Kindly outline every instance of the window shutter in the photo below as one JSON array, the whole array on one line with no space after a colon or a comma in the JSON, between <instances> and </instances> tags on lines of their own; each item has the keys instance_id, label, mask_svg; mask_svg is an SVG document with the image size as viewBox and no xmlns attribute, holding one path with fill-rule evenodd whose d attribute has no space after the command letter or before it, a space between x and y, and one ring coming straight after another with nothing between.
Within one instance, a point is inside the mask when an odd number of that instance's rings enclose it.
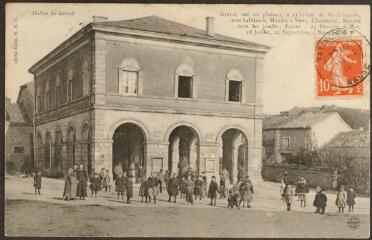
<instances>
[{"instance_id":1,"label":"window shutter","mask_svg":"<svg viewBox=\"0 0 372 240\"><path fill-rule=\"evenodd\" d=\"M225 86L225 101L229 101L229 79L226 79Z\"/></svg>"},{"instance_id":2,"label":"window shutter","mask_svg":"<svg viewBox=\"0 0 372 240\"><path fill-rule=\"evenodd\" d=\"M245 103L246 101L246 88L247 82L243 80L241 84L242 85L241 94L241 103Z\"/></svg>"},{"instance_id":3,"label":"window shutter","mask_svg":"<svg viewBox=\"0 0 372 240\"><path fill-rule=\"evenodd\" d=\"M198 75L194 75L192 81L192 97L193 99L197 99L197 93L198 85L200 80L200 76Z\"/></svg>"},{"instance_id":4,"label":"window shutter","mask_svg":"<svg viewBox=\"0 0 372 240\"><path fill-rule=\"evenodd\" d=\"M177 74L175 74L174 86L174 90L175 98L179 97L178 96L178 79L179 75Z\"/></svg>"},{"instance_id":5,"label":"window shutter","mask_svg":"<svg viewBox=\"0 0 372 240\"><path fill-rule=\"evenodd\" d=\"M138 71L138 95L142 95L143 77L143 73L142 71Z\"/></svg>"}]
</instances>

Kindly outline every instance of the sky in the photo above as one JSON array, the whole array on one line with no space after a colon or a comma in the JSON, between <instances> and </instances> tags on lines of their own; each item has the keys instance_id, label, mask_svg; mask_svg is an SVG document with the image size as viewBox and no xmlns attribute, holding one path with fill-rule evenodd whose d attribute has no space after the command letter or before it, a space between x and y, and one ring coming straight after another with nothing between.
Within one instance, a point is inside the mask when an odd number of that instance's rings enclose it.
<instances>
[{"instance_id":1,"label":"sky","mask_svg":"<svg viewBox=\"0 0 372 240\"><path fill-rule=\"evenodd\" d=\"M172 5L136 4L62 4L12 3L6 5L6 75L5 80L6 96L11 98L13 102L17 99L19 87L23 84L33 80L33 76L27 71L30 67L86 24L92 21L92 16L104 16L112 20L122 20L154 15L205 30L205 17L209 16L214 17L214 28L216 33L268 45L272 47L265 57L264 64L264 88L263 93L264 113L276 114L296 106L302 107L328 105L332 104L342 106L369 109L369 91L365 92L363 97L332 98L326 97L316 97L316 78L314 62L314 42L322 36L316 35L312 36L298 35L279 35L275 37L247 35L244 29L238 29L236 24L229 22L229 18L220 16L228 12L261 12L325 12L346 12L351 13L358 12L362 20L362 27L360 31L366 36L370 36L369 6L306 6L302 6L280 5L186 5L176 4ZM369 89L369 76L365 81L365 89ZM51 15L52 11L58 14ZM48 15L42 14L47 11Z\"/></svg>"}]
</instances>

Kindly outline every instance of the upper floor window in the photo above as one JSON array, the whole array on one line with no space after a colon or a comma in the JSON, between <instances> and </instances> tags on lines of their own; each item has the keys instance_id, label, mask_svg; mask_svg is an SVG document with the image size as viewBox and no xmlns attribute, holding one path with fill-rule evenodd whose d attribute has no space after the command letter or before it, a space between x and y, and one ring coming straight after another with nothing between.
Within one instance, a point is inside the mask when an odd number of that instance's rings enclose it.
<instances>
[{"instance_id":1,"label":"upper floor window","mask_svg":"<svg viewBox=\"0 0 372 240\"><path fill-rule=\"evenodd\" d=\"M68 101L72 101L73 99L73 80L74 74L72 69L70 69L67 76L67 99Z\"/></svg>"},{"instance_id":2,"label":"upper floor window","mask_svg":"<svg viewBox=\"0 0 372 240\"><path fill-rule=\"evenodd\" d=\"M61 104L61 80L59 76L57 76L56 81L56 88L55 97L56 99L55 98L56 106L57 106Z\"/></svg>"},{"instance_id":3,"label":"upper floor window","mask_svg":"<svg viewBox=\"0 0 372 240\"><path fill-rule=\"evenodd\" d=\"M43 111L43 106L40 88L38 87L36 91L37 99L36 98L37 103L36 104L37 108L37 112L39 112Z\"/></svg>"},{"instance_id":4,"label":"upper floor window","mask_svg":"<svg viewBox=\"0 0 372 240\"><path fill-rule=\"evenodd\" d=\"M119 93L125 95L137 95L141 94L142 90L141 84L142 82L142 75L138 62L134 59L126 59L122 61L122 62L119 69L119 80L118 85Z\"/></svg>"},{"instance_id":5,"label":"upper floor window","mask_svg":"<svg viewBox=\"0 0 372 240\"><path fill-rule=\"evenodd\" d=\"M175 81L175 97L180 98L193 98L195 99L197 95L197 83L199 76L195 75L194 71L190 66L185 64L180 64L176 70Z\"/></svg>"},{"instance_id":6,"label":"upper floor window","mask_svg":"<svg viewBox=\"0 0 372 240\"><path fill-rule=\"evenodd\" d=\"M83 92L83 96L85 96L89 94L90 86L89 87L90 81L89 63L88 60L85 60L82 67L81 78L82 76Z\"/></svg>"},{"instance_id":7,"label":"upper floor window","mask_svg":"<svg viewBox=\"0 0 372 240\"><path fill-rule=\"evenodd\" d=\"M49 81L46 81L45 90L45 96L44 94L45 100L44 100L45 102L45 110L48 110L50 106L50 92L49 85Z\"/></svg>"},{"instance_id":8,"label":"upper floor window","mask_svg":"<svg viewBox=\"0 0 372 240\"><path fill-rule=\"evenodd\" d=\"M283 137L282 146L283 149L289 149L290 147L290 138L288 137Z\"/></svg>"},{"instance_id":9,"label":"upper floor window","mask_svg":"<svg viewBox=\"0 0 372 240\"><path fill-rule=\"evenodd\" d=\"M244 96L244 90L243 92L244 86L244 80L243 76L239 70L233 69L228 72L226 79L226 94L225 99L226 101L235 102L244 102L243 98Z\"/></svg>"}]
</instances>

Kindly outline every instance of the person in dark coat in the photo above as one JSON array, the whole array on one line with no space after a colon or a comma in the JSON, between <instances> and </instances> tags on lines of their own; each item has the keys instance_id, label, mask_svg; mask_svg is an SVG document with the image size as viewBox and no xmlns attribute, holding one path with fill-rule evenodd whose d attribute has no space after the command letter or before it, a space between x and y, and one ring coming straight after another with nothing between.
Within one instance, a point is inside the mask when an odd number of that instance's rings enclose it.
<instances>
[{"instance_id":1,"label":"person in dark coat","mask_svg":"<svg viewBox=\"0 0 372 240\"><path fill-rule=\"evenodd\" d=\"M84 168L84 165L80 165L80 168L78 172L78 181L77 194L79 197L79 199L85 200L85 197L87 197L87 177L88 179L87 173Z\"/></svg>"},{"instance_id":2,"label":"person in dark coat","mask_svg":"<svg viewBox=\"0 0 372 240\"><path fill-rule=\"evenodd\" d=\"M228 198L228 208L234 208L235 205L238 209L240 209L240 193L239 193L237 185L236 185L229 189Z\"/></svg>"},{"instance_id":3,"label":"person in dark coat","mask_svg":"<svg viewBox=\"0 0 372 240\"><path fill-rule=\"evenodd\" d=\"M207 180L207 176L204 175L203 178L202 192L202 196L204 199L207 195L208 190L207 189L207 184L208 186Z\"/></svg>"},{"instance_id":4,"label":"person in dark coat","mask_svg":"<svg viewBox=\"0 0 372 240\"><path fill-rule=\"evenodd\" d=\"M151 173L151 175L148 179L148 186L150 198L150 203L151 201L151 196L152 196L154 200L154 204L156 204L156 198L159 193L158 184L159 186L159 180L155 175L154 173Z\"/></svg>"},{"instance_id":5,"label":"person in dark coat","mask_svg":"<svg viewBox=\"0 0 372 240\"><path fill-rule=\"evenodd\" d=\"M212 205L216 206L216 201L217 195L218 185L216 181L216 177L214 176L212 176L212 179L209 186L208 195L211 199L211 201L210 205Z\"/></svg>"},{"instance_id":6,"label":"person in dark coat","mask_svg":"<svg viewBox=\"0 0 372 240\"><path fill-rule=\"evenodd\" d=\"M170 203L172 195L174 198L174 203L176 203L176 198L178 194L178 180L177 175L178 174L174 173L172 178L170 178L167 186L167 190L169 197L168 203L169 201Z\"/></svg>"},{"instance_id":7,"label":"person in dark coat","mask_svg":"<svg viewBox=\"0 0 372 240\"><path fill-rule=\"evenodd\" d=\"M195 184L194 191L195 199L196 201L198 196L201 201L202 199L202 195L203 181L202 181L200 176L197 176L197 177L194 183Z\"/></svg>"},{"instance_id":8,"label":"person in dark coat","mask_svg":"<svg viewBox=\"0 0 372 240\"><path fill-rule=\"evenodd\" d=\"M184 176L179 177L181 176L179 176L178 179L178 186L180 194L180 197L183 198L183 197L186 193L185 188L185 183L186 181Z\"/></svg>"},{"instance_id":9,"label":"person in dark coat","mask_svg":"<svg viewBox=\"0 0 372 240\"><path fill-rule=\"evenodd\" d=\"M125 187L125 179L126 181L124 174L121 172L119 172L116 178L115 183L117 194L117 196L118 200L121 194L121 198L124 199Z\"/></svg>"},{"instance_id":10,"label":"person in dark coat","mask_svg":"<svg viewBox=\"0 0 372 240\"><path fill-rule=\"evenodd\" d=\"M147 180L146 180L142 182L140 186L139 193L140 198L141 196L141 202L143 202L143 198L145 197L146 204L148 201L149 194L148 189Z\"/></svg>"},{"instance_id":11,"label":"person in dark coat","mask_svg":"<svg viewBox=\"0 0 372 240\"><path fill-rule=\"evenodd\" d=\"M308 186L305 179L302 177L300 177L300 178L297 182L295 193L296 194L298 195L298 199L300 202L300 206L302 207L306 207L306 195L308 192L309 191Z\"/></svg>"},{"instance_id":12,"label":"person in dark coat","mask_svg":"<svg viewBox=\"0 0 372 240\"><path fill-rule=\"evenodd\" d=\"M222 176L221 175L220 181L220 185L218 191L220 195L220 199L225 198L226 198L226 181L224 177Z\"/></svg>"},{"instance_id":13,"label":"person in dark coat","mask_svg":"<svg viewBox=\"0 0 372 240\"><path fill-rule=\"evenodd\" d=\"M192 175L188 175L187 179L185 183L186 195L186 200L187 204L190 203L193 205L193 193L195 185L193 181L192 180Z\"/></svg>"},{"instance_id":14,"label":"person in dark coat","mask_svg":"<svg viewBox=\"0 0 372 240\"><path fill-rule=\"evenodd\" d=\"M93 177L90 178L90 185L91 193L91 197L95 196L96 199L97 196L97 192L100 190L101 186L101 180L99 174L95 173L94 173Z\"/></svg>"},{"instance_id":15,"label":"person in dark coat","mask_svg":"<svg viewBox=\"0 0 372 240\"><path fill-rule=\"evenodd\" d=\"M35 175L34 178L34 185L33 185L35 189L35 195L39 194L40 196L41 194L40 192L42 181L41 171L39 170L38 170Z\"/></svg>"},{"instance_id":16,"label":"person in dark coat","mask_svg":"<svg viewBox=\"0 0 372 240\"><path fill-rule=\"evenodd\" d=\"M324 214L326 206L327 199L326 195L322 189L322 188L318 186L316 189L316 193L315 198L313 203L313 207L314 206L317 208L315 212L318 213Z\"/></svg>"},{"instance_id":17,"label":"person in dark coat","mask_svg":"<svg viewBox=\"0 0 372 240\"><path fill-rule=\"evenodd\" d=\"M239 206L242 201L243 203L243 209L246 205L247 208L251 208L250 202L251 203L253 199L253 192L254 194L252 182L250 181L249 176L246 176L245 179L239 187L240 197L241 195Z\"/></svg>"},{"instance_id":18,"label":"person in dark coat","mask_svg":"<svg viewBox=\"0 0 372 240\"><path fill-rule=\"evenodd\" d=\"M352 211L353 213L354 208L356 195L353 189L354 188L350 188L348 192L347 193L347 198L346 202L349 208L349 212Z\"/></svg>"},{"instance_id":19,"label":"person in dark coat","mask_svg":"<svg viewBox=\"0 0 372 240\"><path fill-rule=\"evenodd\" d=\"M126 177L126 182L125 187L127 200L127 204L130 204L131 202L130 200L133 196L133 177Z\"/></svg>"}]
</instances>

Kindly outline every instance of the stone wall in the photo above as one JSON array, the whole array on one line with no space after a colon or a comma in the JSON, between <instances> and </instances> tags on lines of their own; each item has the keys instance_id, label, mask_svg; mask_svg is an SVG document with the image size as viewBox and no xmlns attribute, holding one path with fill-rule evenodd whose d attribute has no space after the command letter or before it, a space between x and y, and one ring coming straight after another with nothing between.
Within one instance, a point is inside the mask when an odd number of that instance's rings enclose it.
<instances>
[{"instance_id":1,"label":"stone wall","mask_svg":"<svg viewBox=\"0 0 372 240\"><path fill-rule=\"evenodd\" d=\"M322 168L308 168L308 167L291 164L277 164L265 163L262 168L262 179L275 182L280 182L282 179L285 171L289 172L288 173L288 179L291 184L295 184L297 177L303 176L311 187L321 186L327 189L333 189L333 174L330 170Z\"/></svg>"}]
</instances>

